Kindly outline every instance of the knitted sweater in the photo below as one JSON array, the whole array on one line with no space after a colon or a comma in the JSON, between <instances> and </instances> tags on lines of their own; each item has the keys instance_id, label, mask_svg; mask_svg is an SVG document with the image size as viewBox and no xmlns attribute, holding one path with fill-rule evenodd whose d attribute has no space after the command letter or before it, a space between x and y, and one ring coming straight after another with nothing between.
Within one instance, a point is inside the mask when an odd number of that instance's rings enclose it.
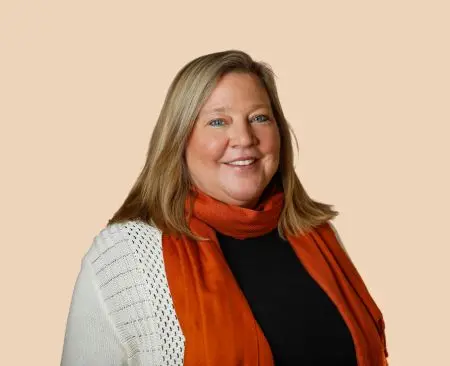
<instances>
[{"instance_id":1,"label":"knitted sweater","mask_svg":"<svg viewBox=\"0 0 450 366\"><path fill-rule=\"evenodd\" d=\"M183 360L185 339L175 312L166 277L162 249L162 231L141 221L127 221L106 226L95 237L91 245L81 262L81 267L74 288L67 321L61 362L61 366L76 366L87 365L106 366L119 365L183 366ZM335 230L336 237L341 240Z\"/></svg>"}]
</instances>

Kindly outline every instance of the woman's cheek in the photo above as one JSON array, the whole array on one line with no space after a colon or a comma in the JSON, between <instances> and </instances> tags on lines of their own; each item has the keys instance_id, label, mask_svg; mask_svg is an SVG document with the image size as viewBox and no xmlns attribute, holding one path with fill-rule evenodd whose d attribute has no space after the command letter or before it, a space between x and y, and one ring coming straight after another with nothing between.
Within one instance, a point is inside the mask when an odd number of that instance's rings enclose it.
<instances>
[{"instance_id":1,"label":"woman's cheek","mask_svg":"<svg viewBox=\"0 0 450 366\"><path fill-rule=\"evenodd\" d=\"M226 145L226 139L223 137L218 136L214 136L214 137L207 138L204 142L204 150L206 155L209 160L217 161L221 160L225 153Z\"/></svg>"}]
</instances>

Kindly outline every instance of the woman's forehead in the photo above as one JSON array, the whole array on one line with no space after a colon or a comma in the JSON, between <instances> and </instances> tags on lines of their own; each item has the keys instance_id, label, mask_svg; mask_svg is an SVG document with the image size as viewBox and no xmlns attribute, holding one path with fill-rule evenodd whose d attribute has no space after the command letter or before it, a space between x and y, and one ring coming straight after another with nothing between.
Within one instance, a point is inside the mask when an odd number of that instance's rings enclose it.
<instances>
[{"instance_id":1,"label":"woman's forehead","mask_svg":"<svg viewBox=\"0 0 450 366\"><path fill-rule=\"evenodd\" d=\"M202 109L204 113L226 112L237 108L244 108L253 109L270 107L270 102L267 91L262 86L257 76L246 74L239 74L235 73L226 75L220 80L207 100Z\"/></svg>"}]
</instances>

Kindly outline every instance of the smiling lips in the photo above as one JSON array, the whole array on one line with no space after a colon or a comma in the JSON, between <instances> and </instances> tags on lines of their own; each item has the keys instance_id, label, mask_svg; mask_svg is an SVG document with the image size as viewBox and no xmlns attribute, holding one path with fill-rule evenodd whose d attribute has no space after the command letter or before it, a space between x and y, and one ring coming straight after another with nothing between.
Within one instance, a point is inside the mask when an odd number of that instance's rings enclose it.
<instances>
[{"instance_id":1,"label":"smiling lips","mask_svg":"<svg viewBox=\"0 0 450 366\"><path fill-rule=\"evenodd\" d=\"M237 160L230 162L224 164L235 166L248 166L253 164L257 159L253 158L248 158L250 159L243 159Z\"/></svg>"},{"instance_id":2,"label":"smiling lips","mask_svg":"<svg viewBox=\"0 0 450 366\"><path fill-rule=\"evenodd\" d=\"M250 159L248 160L238 160L233 162L227 163L228 165L245 166L252 164L255 160L256 159Z\"/></svg>"}]
</instances>

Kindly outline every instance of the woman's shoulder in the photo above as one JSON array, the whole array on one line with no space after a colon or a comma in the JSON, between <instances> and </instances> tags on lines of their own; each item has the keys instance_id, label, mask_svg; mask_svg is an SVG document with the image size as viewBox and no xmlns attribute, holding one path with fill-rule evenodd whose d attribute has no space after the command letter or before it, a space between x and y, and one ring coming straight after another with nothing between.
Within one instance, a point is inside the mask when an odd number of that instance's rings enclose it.
<instances>
[{"instance_id":1,"label":"woman's shoulder","mask_svg":"<svg viewBox=\"0 0 450 366\"><path fill-rule=\"evenodd\" d=\"M95 275L95 280L99 285L100 289L105 290L105 295L108 296L114 293L118 293L124 289L151 280L155 280L155 266L160 267L163 262L162 247L162 232L157 228L147 223L136 220L130 220L122 222L109 224L101 229L94 237L91 244L82 261L91 266ZM145 279L143 273L148 273Z\"/></svg>"},{"instance_id":2,"label":"woman's shoulder","mask_svg":"<svg viewBox=\"0 0 450 366\"><path fill-rule=\"evenodd\" d=\"M162 232L154 226L139 220L129 220L127 221L109 224L102 228L93 238L91 245L85 255L85 259L95 266L96 263L103 263L116 261L120 258L126 258L126 256L145 251L153 251L162 245Z\"/></svg>"},{"instance_id":3,"label":"woman's shoulder","mask_svg":"<svg viewBox=\"0 0 450 366\"><path fill-rule=\"evenodd\" d=\"M129 357L142 357L146 353L142 351L150 347L155 353L160 355L164 348L162 340L168 337L161 328L162 319L170 319L175 325L177 321L173 311L169 312L173 307L169 293L167 279L165 274L162 250L162 232L157 228L145 222L135 220L109 224L98 232L94 238L92 244L84 258L91 266L94 278L107 311L117 329L122 341L130 353Z\"/></svg>"}]
</instances>

